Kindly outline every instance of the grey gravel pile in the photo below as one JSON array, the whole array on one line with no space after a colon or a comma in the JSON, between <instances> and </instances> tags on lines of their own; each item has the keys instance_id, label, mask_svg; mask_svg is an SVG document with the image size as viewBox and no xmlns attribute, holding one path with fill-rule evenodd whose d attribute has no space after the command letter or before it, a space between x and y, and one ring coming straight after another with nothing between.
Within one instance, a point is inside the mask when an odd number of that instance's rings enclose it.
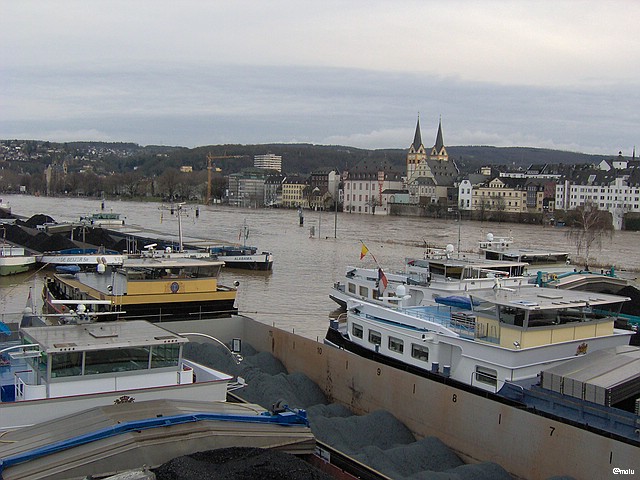
<instances>
[{"instance_id":1,"label":"grey gravel pile","mask_svg":"<svg viewBox=\"0 0 640 480\"><path fill-rule=\"evenodd\" d=\"M288 374L282 364L269 353L258 353L248 345L243 344L243 360L237 365L231 355L219 345L189 343L185 348L186 357L235 376L242 376L249 385L235 392L244 399L270 409L278 402L285 403L291 408L306 408L312 432L318 440L349 455L396 480L432 480L511 479L510 475L499 465L487 462L479 464L467 465L450 449L435 437L428 437L417 441L408 428L387 411L376 411L367 415L355 416L344 405L328 404L325 396L318 386L301 373ZM291 478L287 477L268 477L258 475L243 477L219 477L224 478ZM167 478L197 478L193 477L162 477Z\"/></svg>"},{"instance_id":2,"label":"grey gravel pile","mask_svg":"<svg viewBox=\"0 0 640 480\"><path fill-rule=\"evenodd\" d=\"M365 446L360 453L351 456L394 479L416 480L423 479L436 480L440 479L461 480L511 480L511 476L501 467L494 463L487 462L479 464L464 464L457 455L453 452L436 437L427 437L410 444L397 446L387 449L381 449L376 446Z\"/></svg>"},{"instance_id":3,"label":"grey gravel pile","mask_svg":"<svg viewBox=\"0 0 640 480\"><path fill-rule=\"evenodd\" d=\"M269 353L263 352L258 353L250 345L243 345L242 360L238 365L231 354L220 346L209 344L200 344L190 343L185 346L184 353L186 357L234 376L241 376L247 382L247 386L237 392L243 399L251 403L255 403L269 409L278 402L283 402L293 408L307 408L314 405L327 403L326 397L320 388L303 374L299 373L288 374L282 363Z\"/></svg>"},{"instance_id":4,"label":"grey gravel pile","mask_svg":"<svg viewBox=\"0 0 640 480\"><path fill-rule=\"evenodd\" d=\"M352 415L348 417L341 416L327 417L320 415L313 409L309 409L308 413L311 428L317 439L341 451L353 456L357 455L370 445L378 449L384 450L398 446L414 443L415 439L412 433L390 413L382 410L373 412L367 415L359 416Z\"/></svg>"}]
</instances>

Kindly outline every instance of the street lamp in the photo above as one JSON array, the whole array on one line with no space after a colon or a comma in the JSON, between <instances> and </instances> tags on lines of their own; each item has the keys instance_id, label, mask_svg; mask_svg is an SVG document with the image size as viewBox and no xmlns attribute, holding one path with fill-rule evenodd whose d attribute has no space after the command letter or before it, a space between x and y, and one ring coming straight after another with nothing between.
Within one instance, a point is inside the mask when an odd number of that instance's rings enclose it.
<instances>
[{"instance_id":1,"label":"street lamp","mask_svg":"<svg viewBox=\"0 0 640 480\"><path fill-rule=\"evenodd\" d=\"M335 213L334 216L334 239L337 239L337 231L338 203L338 199L336 198L334 198Z\"/></svg>"},{"instance_id":2,"label":"street lamp","mask_svg":"<svg viewBox=\"0 0 640 480\"><path fill-rule=\"evenodd\" d=\"M338 205L338 201L334 196L333 194L330 194L332 199L334 203L334 239L337 239L337 221Z\"/></svg>"},{"instance_id":3,"label":"street lamp","mask_svg":"<svg viewBox=\"0 0 640 480\"><path fill-rule=\"evenodd\" d=\"M317 187L315 187L312 192L314 200L314 206L316 210L318 210L318 206L320 189ZM320 209L319 214L318 235L318 239L322 238L321 237L321 220L322 212Z\"/></svg>"},{"instance_id":4,"label":"street lamp","mask_svg":"<svg viewBox=\"0 0 640 480\"><path fill-rule=\"evenodd\" d=\"M461 233L461 216L460 211L459 209L455 209L449 208L448 211L450 212L454 212L457 214L458 228L458 235L457 250L458 258L460 258L460 253Z\"/></svg>"}]
</instances>

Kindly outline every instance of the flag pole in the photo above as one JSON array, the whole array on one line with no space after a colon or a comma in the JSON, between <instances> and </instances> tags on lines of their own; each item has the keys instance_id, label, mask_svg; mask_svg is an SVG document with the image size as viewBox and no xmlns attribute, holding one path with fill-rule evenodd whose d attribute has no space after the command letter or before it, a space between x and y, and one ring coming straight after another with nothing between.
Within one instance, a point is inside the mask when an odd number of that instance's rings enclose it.
<instances>
[{"instance_id":1,"label":"flag pole","mask_svg":"<svg viewBox=\"0 0 640 480\"><path fill-rule=\"evenodd\" d=\"M372 257L378 269L378 273L379 279L383 284L385 289L386 289L388 281L381 267L373 253L366 246L362 240L360 240L362 245L360 257L361 261L368 253Z\"/></svg>"}]
</instances>

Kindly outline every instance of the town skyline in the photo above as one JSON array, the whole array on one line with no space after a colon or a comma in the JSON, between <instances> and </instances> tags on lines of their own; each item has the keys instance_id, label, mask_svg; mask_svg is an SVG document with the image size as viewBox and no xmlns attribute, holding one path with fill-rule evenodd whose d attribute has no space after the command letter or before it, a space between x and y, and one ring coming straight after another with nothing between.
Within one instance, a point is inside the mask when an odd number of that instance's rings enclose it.
<instances>
[{"instance_id":1,"label":"town skyline","mask_svg":"<svg viewBox=\"0 0 640 480\"><path fill-rule=\"evenodd\" d=\"M392 7L382 2L340 4L332 2L304 6L285 0L269 4L201 2L82 2L66 0L49 4L34 1L14 2L2 0L4 14L0 20L0 71L5 94L0 100L0 138L33 139L56 142L79 141L131 142L146 145L198 146L223 144L300 143L350 146L369 149L406 148L419 115L425 139L434 137L441 118L449 145L523 146L595 154L631 156L636 143L640 97L640 45L634 34L640 6L626 2L573 1L544 4L537 2L394 2Z\"/></svg>"}]
</instances>

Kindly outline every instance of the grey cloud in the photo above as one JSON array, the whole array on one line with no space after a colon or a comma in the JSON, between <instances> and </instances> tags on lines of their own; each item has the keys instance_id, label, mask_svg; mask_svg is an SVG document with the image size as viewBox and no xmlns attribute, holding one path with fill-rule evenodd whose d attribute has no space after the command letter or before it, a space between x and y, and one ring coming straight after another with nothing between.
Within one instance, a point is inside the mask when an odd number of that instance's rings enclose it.
<instances>
[{"instance_id":1,"label":"grey cloud","mask_svg":"<svg viewBox=\"0 0 640 480\"><path fill-rule=\"evenodd\" d=\"M467 82L430 75L387 73L354 69L220 65L213 67L196 67L178 64L152 65L137 64L111 68L107 65L88 65L56 71L14 67L3 72L3 85L6 95L1 101L0 138L28 137L55 141L96 139L190 146L221 143L260 143L296 140L313 143L333 143L337 140L354 141L353 146L368 148L406 148L411 140L416 117L420 111L424 143L429 143L436 132L438 117L442 116L446 144L450 145L471 144L513 145L517 141L529 142L527 146L565 146L590 153L613 153L634 145L640 97L636 90L626 86L571 89L515 87ZM53 138L57 135L71 135L75 132L84 138Z\"/></svg>"}]
</instances>

